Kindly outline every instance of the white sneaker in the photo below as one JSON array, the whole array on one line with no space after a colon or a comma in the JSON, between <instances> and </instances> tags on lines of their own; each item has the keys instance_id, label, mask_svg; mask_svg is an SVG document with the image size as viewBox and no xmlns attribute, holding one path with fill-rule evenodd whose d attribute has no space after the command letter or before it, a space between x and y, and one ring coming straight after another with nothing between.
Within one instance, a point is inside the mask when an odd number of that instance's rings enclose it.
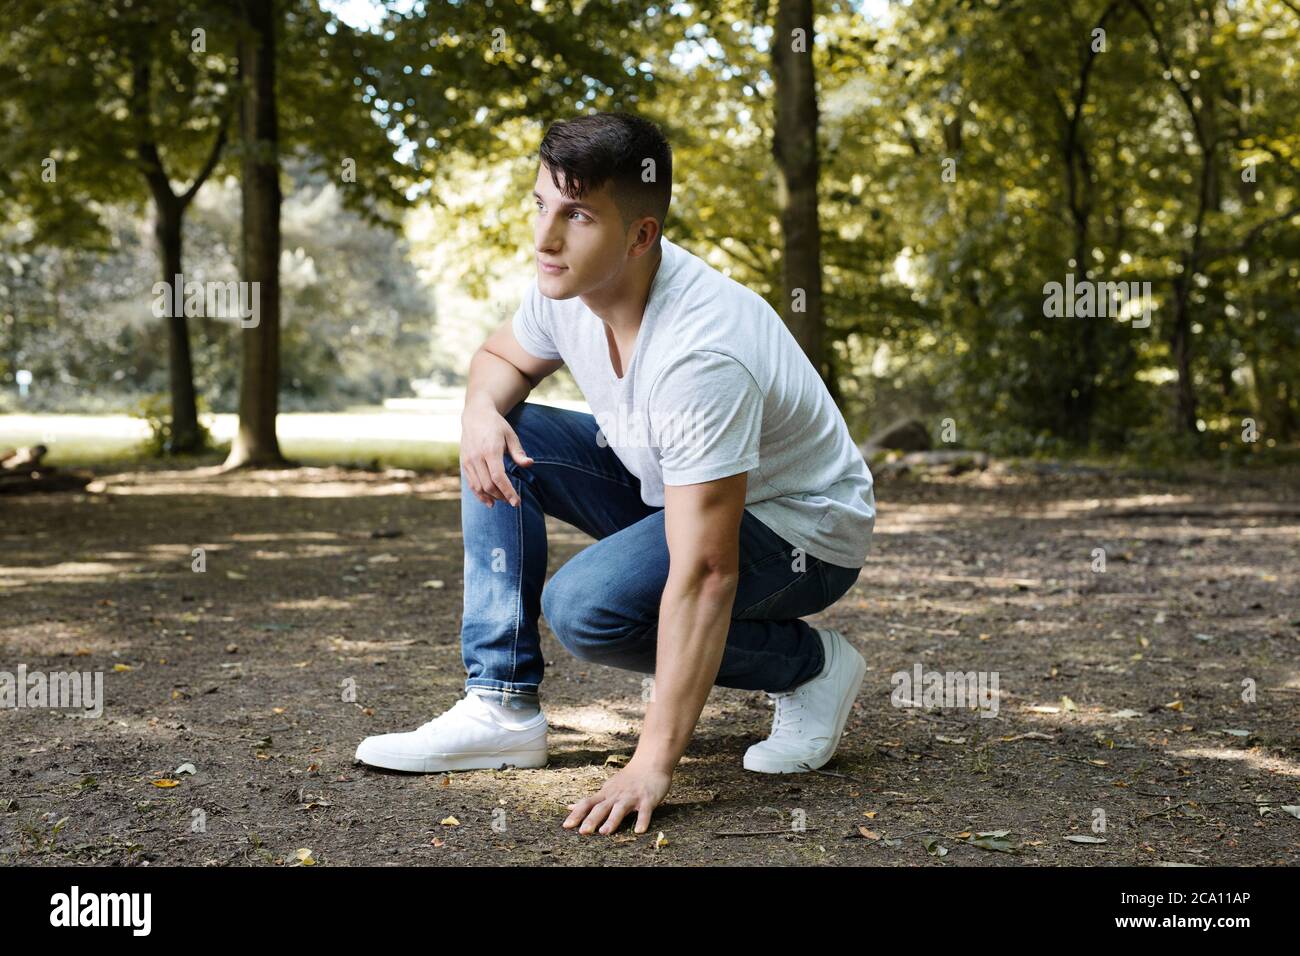
<instances>
[{"instance_id":1,"label":"white sneaker","mask_svg":"<svg viewBox=\"0 0 1300 956\"><path fill-rule=\"evenodd\" d=\"M743 759L744 769L765 773L793 773L814 770L828 762L835 753L849 713L865 676L866 666L864 658L837 630L814 628L822 639L825 652L825 666L820 674L791 691L767 694L774 700L775 711L771 734L767 739L748 748Z\"/></svg>"},{"instance_id":2,"label":"white sneaker","mask_svg":"<svg viewBox=\"0 0 1300 956\"><path fill-rule=\"evenodd\" d=\"M504 724L478 695L469 693L447 711L411 732L386 734L367 737L358 746L354 758L369 765L389 769L423 773L475 769L500 769L506 766L537 768L547 764L547 720L542 712L517 724Z\"/></svg>"}]
</instances>

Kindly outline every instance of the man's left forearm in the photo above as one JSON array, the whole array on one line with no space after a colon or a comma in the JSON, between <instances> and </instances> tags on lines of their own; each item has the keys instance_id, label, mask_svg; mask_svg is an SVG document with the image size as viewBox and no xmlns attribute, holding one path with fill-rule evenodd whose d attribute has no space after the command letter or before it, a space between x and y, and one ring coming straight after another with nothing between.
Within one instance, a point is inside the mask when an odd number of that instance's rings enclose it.
<instances>
[{"instance_id":1,"label":"man's left forearm","mask_svg":"<svg viewBox=\"0 0 1300 956\"><path fill-rule=\"evenodd\" d=\"M686 749L719 670L730 626L738 579L738 575L702 570L674 574L671 570L661 600L658 627L658 644L654 687L634 760L671 773Z\"/></svg>"}]
</instances>

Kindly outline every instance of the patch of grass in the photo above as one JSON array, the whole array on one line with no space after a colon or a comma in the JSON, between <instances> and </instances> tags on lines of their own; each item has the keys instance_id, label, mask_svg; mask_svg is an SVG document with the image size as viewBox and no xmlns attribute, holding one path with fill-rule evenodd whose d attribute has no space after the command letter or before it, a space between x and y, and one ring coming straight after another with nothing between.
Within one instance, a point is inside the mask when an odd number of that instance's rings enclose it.
<instances>
[{"instance_id":1,"label":"patch of grass","mask_svg":"<svg viewBox=\"0 0 1300 956\"><path fill-rule=\"evenodd\" d=\"M334 465L365 468L402 468L420 471L459 471L459 445L453 442L439 442L419 443L401 440L363 439L298 439L281 441L281 451L286 457L314 466Z\"/></svg>"},{"instance_id":2,"label":"patch of grass","mask_svg":"<svg viewBox=\"0 0 1300 956\"><path fill-rule=\"evenodd\" d=\"M398 440L340 438L336 439L290 439L281 441L281 451L286 457L311 466L337 466L375 469L398 468L444 473L459 471L459 445L453 442L417 442ZM50 444L43 463L64 468L92 468L110 470L137 467L180 469L220 464L229 454L229 442L218 444L208 451L199 454L156 457L145 444L110 436L76 435L62 438ZM40 434L7 433L0 444L16 447L41 443Z\"/></svg>"}]
</instances>

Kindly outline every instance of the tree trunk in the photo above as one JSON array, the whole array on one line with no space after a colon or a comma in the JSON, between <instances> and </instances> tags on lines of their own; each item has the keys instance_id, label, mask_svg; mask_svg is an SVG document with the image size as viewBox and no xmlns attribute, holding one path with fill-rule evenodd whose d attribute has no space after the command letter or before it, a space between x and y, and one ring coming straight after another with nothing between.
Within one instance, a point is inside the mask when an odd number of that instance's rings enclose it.
<instances>
[{"instance_id":1,"label":"tree trunk","mask_svg":"<svg viewBox=\"0 0 1300 956\"><path fill-rule=\"evenodd\" d=\"M172 291L169 301L167 324L169 340L169 366L171 401L171 454L200 451L196 403L188 324L184 309L184 288L173 288L182 274L182 231L184 208L182 203L171 197L155 196L156 219L155 236L163 280ZM180 310L172 307L177 300L182 304Z\"/></svg>"},{"instance_id":2,"label":"tree trunk","mask_svg":"<svg viewBox=\"0 0 1300 956\"><path fill-rule=\"evenodd\" d=\"M243 279L255 304L256 323L242 330L242 367L239 404L239 425L225 468L288 464L280 453L275 427L278 408L279 364L279 293L278 270L281 247L277 117L275 94L275 27L278 3L259 0L244 0L245 27L239 43L239 66L243 87L240 122L243 145L242 174L242 239Z\"/></svg>"},{"instance_id":3,"label":"tree trunk","mask_svg":"<svg viewBox=\"0 0 1300 956\"><path fill-rule=\"evenodd\" d=\"M832 373L826 361L823 338L824 324L822 298L818 204L818 112L813 57L814 42L812 0L779 0L773 44L773 61L775 88L775 125L773 150L780 172L779 204L784 246L782 264L784 291L780 314L814 367L829 387ZM802 290L801 312L795 310L795 290Z\"/></svg>"},{"instance_id":4,"label":"tree trunk","mask_svg":"<svg viewBox=\"0 0 1300 956\"><path fill-rule=\"evenodd\" d=\"M1175 282L1175 314L1170 336L1170 350L1178 375L1176 387L1175 421L1178 426L1191 435L1199 437L1197 401L1192 377L1191 358L1190 275L1186 270Z\"/></svg>"}]
</instances>

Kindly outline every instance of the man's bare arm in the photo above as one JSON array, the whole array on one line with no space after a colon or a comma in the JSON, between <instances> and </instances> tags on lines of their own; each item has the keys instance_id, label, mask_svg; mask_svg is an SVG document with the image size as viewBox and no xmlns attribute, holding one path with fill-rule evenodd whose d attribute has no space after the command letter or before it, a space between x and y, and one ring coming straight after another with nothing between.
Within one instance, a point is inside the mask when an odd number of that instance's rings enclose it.
<instances>
[{"instance_id":1,"label":"man's bare arm","mask_svg":"<svg viewBox=\"0 0 1300 956\"><path fill-rule=\"evenodd\" d=\"M661 600L654 690L636 752L656 767L670 773L686 749L718 672L731 621L739 575L739 532L747 489L747 474L689 485L665 487L665 531L670 557L669 574Z\"/></svg>"},{"instance_id":2,"label":"man's bare arm","mask_svg":"<svg viewBox=\"0 0 1300 956\"><path fill-rule=\"evenodd\" d=\"M476 497L490 508L497 499L518 507L518 496L505 471L504 456L507 450L518 465L527 467L531 461L504 415L525 398L534 387L563 364L561 360L540 359L523 350L513 335L512 322L508 320L492 334L476 352L471 360L464 408L461 421L460 460L467 483Z\"/></svg>"},{"instance_id":3,"label":"man's bare arm","mask_svg":"<svg viewBox=\"0 0 1300 956\"><path fill-rule=\"evenodd\" d=\"M670 554L669 575L661 598L654 686L637 749L625 767L605 783L600 792L577 801L562 826L584 833L613 833L627 814L636 813L635 832L646 833L654 810L668 794L674 769L688 744L718 672L728 636L739 578L739 530L744 510L747 476L743 474L691 485L665 487L665 531Z\"/></svg>"},{"instance_id":4,"label":"man's bare arm","mask_svg":"<svg viewBox=\"0 0 1300 956\"><path fill-rule=\"evenodd\" d=\"M489 406L503 416L520 402L543 380L563 365L563 361L537 358L523 349L514 336L512 320L507 320L493 332L473 356L469 368L465 403L467 408Z\"/></svg>"}]
</instances>

